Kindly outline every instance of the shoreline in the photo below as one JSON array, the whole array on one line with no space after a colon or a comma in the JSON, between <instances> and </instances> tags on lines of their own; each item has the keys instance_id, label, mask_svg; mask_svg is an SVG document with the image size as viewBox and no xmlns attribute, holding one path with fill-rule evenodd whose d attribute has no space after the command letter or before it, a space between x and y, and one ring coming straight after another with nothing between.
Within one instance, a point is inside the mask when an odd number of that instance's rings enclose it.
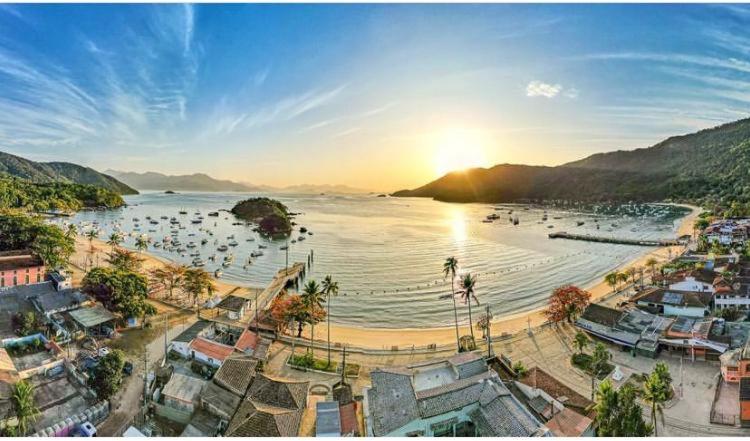
<instances>
[{"instance_id":1,"label":"shoreline","mask_svg":"<svg viewBox=\"0 0 750 441\"><path fill-rule=\"evenodd\" d=\"M359 327L333 324L330 328L331 341L364 348L390 349L395 346L403 347L452 344L455 340L455 326L423 328L395 328ZM492 321L491 331L493 335L510 334L532 327L538 327L547 321L543 313L544 305L534 309L503 316ZM93 240L94 254L90 253L88 239L78 236L76 240L76 251L71 258L74 284L79 285L84 274L81 265L89 257L93 262L102 261L111 247L100 239ZM682 250L682 246L664 246L647 252L634 259L614 267L611 272L633 266L645 266L645 262L652 257L661 262L668 260L670 255L675 256ZM690 213L681 218L676 233L677 237L691 235L693 222L703 209L699 207L681 204L674 204L692 209ZM593 279L583 288L591 293L591 302L595 303L608 295L612 294L610 287L602 280ZM147 252L137 253L143 260L144 271L173 262ZM217 294L223 296L236 291L254 288L227 282L214 278ZM326 322L315 325L317 340L325 339L328 331ZM471 309L475 324L478 317L484 312L482 304ZM459 325L460 335L469 334L469 325ZM462 304L460 312L463 317L467 315L466 309ZM310 328L306 327L302 335L309 337ZM475 329L473 333L481 335L481 331Z\"/></svg>"}]
</instances>

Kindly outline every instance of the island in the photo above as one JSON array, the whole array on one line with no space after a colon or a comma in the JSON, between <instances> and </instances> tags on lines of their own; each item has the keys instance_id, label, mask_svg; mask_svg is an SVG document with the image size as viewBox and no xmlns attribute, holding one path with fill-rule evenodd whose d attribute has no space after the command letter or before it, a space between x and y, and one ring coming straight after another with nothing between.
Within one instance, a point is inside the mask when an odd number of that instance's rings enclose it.
<instances>
[{"instance_id":1,"label":"island","mask_svg":"<svg viewBox=\"0 0 750 441\"><path fill-rule=\"evenodd\" d=\"M261 234L274 238L281 238L289 236L292 230L291 215L285 205L276 200L264 197L258 197L245 200L239 202L230 210L234 215L239 218L246 221L256 223Z\"/></svg>"},{"instance_id":2,"label":"island","mask_svg":"<svg viewBox=\"0 0 750 441\"><path fill-rule=\"evenodd\" d=\"M163 193L168 194L176 194L176 192L172 190L167 190Z\"/></svg>"}]
</instances>

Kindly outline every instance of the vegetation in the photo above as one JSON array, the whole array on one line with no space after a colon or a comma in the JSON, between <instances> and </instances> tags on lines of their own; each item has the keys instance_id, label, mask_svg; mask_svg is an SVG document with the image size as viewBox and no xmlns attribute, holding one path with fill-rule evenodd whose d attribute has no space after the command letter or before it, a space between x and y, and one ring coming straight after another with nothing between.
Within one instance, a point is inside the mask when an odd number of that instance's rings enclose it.
<instances>
[{"instance_id":1,"label":"vegetation","mask_svg":"<svg viewBox=\"0 0 750 441\"><path fill-rule=\"evenodd\" d=\"M641 407L637 402L636 392L632 385L626 384L616 391L609 378L600 384L596 393L595 418L597 429L597 437L643 437L648 436L653 432L653 427L644 421Z\"/></svg>"},{"instance_id":2,"label":"vegetation","mask_svg":"<svg viewBox=\"0 0 750 441\"><path fill-rule=\"evenodd\" d=\"M457 347L459 351L461 347L460 342L459 328L458 324L457 309L455 294L455 279L458 267L458 260L454 257L448 257L445 261L443 265L443 269L444 279L450 276L451 282L451 297L453 304L456 338Z\"/></svg>"},{"instance_id":3,"label":"vegetation","mask_svg":"<svg viewBox=\"0 0 750 441\"><path fill-rule=\"evenodd\" d=\"M476 278L469 273L467 273L461 280L461 288L460 294L465 304L468 304L469 324L470 335L472 342L472 346L476 345L473 329L472 314L471 304L473 299L479 306L479 302L475 294L475 290Z\"/></svg>"},{"instance_id":4,"label":"vegetation","mask_svg":"<svg viewBox=\"0 0 750 441\"><path fill-rule=\"evenodd\" d=\"M99 359L98 363L94 368L92 374L88 380L88 384L96 393L98 398L104 400L110 399L120 388L122 381L122 372L125 361L124 355L122 351L116 349Z\"/></svg>"},{"instance_id":5,"label":"vegetation","mask_svg":"<svg viewBox=\"0 0 750 441\"><path fill-rule=\"evenodd\" d=\"M167 291L169 300L173 298L175 289L179 289L182 285L183 280L185 273L188 268L186 266L170 263L166 265L158 267L150 271L149 276L150 285L152 286L152 290L158 290Z\"/></svg>"},{"instance_id":6,"label":"vegetation","mask_svg":"<svg viewBox=\"0 0 750 441\"><path fill-rule=\"evenodd\" d=\"M575 336L573 342L580 355L583 355L585 348L589 345L590 341L586 334L580 331L578 331Z\"/></svg>"},{"instance_id":7,"label":"vegetation","mask_svg":"<svg viewBox=\"0 0 750 441\"><path fill-rule=\"evenodd\" d=\"M526 367L521 361L517 361L517 362L513 364L512 369L515 374L519 377L523 377L528 373L528 369Z\"/></svg>"},{"instance_id":8,"label":"vegetation","mask_svg":"<svg viewBox=\"0 0 750 441\"><path fill-rule=\"evenodd\" d=\"M21 380L14 384L13 389L12 401L15 415L17 419L17 435L24 436L28 433L30 428L33 423L42 412L36 406L34 399L34 386L25 380Z\"/></svg>"},{"instance_id":9,"label":"vegetation","mask_svg":"<svg viewBox=\"0 0 750 441\"><path fill-rule=\"evenodd\" d=\"M26 211L44 212L57 210L62 211L77 211L85 207L97 207L114 208L122 206L124 202L120 194L95 186L59 182L41 183L35 183L22 179L4 177L0 176L0 209L19 209Z\"/></svg>"},{"instance_id":10,"label":"vegetation","mask_svg":"<svg viewBox=\"0 0 750 441\"><path fill-rule=\"evenodd\" d=\"M146 316L155 314L155 308L146 302L148 294L148 285L146 277L135 272L114 268L96 267L87 273L82 282L82 287L84 291L94 296L110 310L120 313L125 318Z\"/></svg>"},{"instance_id":11,"label":"vegetation","mask_svg":"<svg viewBox=\"0 0 750 441\"><path fill-rule=\"evenodd\" d=\"M311 369L334 373L339 371L339 364L335 361L329 362L326 360L318 359L314 358L310 352L306 352L305 354L295 355L291 355L289 359L289 364L296 367ZM361 368L358 364L346 362L346 376L357 376Z\"/></svg>"},{"instance_id":12,"label":"vegetation","mask_svg":"<svg viewBox=\"0 0 750 441\"><path fill-rule=\"evenodd\" d=\"M547 307L544 312L547 318L553 322L558 322L566 320L570 323L583 312L589 303L591 295L588 291L583 290L573 285L565 285L555 289L549 299Z\"/></svg>"},{"instance_id":13,"label":"vegetation","mask_svg":"<svg viewBox=\"0 0 750 441\"><path fill-rule=\"evenodd\" d=\"M12 320L13 328L17 335L24 336L35 334L43 332L44 323L34 311L26 311L28 312L14 314Z\"/></svg>"},{"instance_id":14,"label":"vegetation","mask_svg":"<svg viewBox=\"0 0 750 441\"><path fill-rule=\"evenodd\" d=\"M327 323L327 341L328 363L330 366L331 362L331 350L330 327L330 309L332 301L332 297L338 296L338 283L334 281L330 275L328 275L323 279L322 286L322 290L325 300L327 308L327 312L326 314L328 322Z\"/></svg>"},{"instance_id":15,"label":"vegetation","mask_svg":"<svg viewBox=\"0 0 750 441\"><path fill-rule=\"evenodd\" d=\"M714 312L714 316L722 318L727 321L732 322L739 321L746 318L746 313L743 311L735 307L730 307L726 308L718 309Z\"/></svg>"},{"instance_id":16,"label":"vegetation","mask_svg":"<svg viewBox=\"0 0 750 441\"><path fill-rule=\"evenodd\" d=\"M266 236L275 237L286 237L291 234L292 228L290 217L287 207L279 201L263 197L253 198L238 202L230 211L239 218L244 220L257 223L260 232Z\"/></svg>"},{"instance_id":17,"label":"vegetation","mask_svg":"<svg viewBox=\"0 0 750 441\"><path fill-rule=\"evenodd\" d=\"M185 268L181 277L181 289L188 294L192 300L193 305L197 306L200 299L204 297L210 297L215 290L214 282L213 279L208 272L200 268Z\"/></svg>"},{"instance_id":18,"label":"vegetation","mask_svg":"<svg viewBox=\"0 0 750 441\"><path fill-rule=\"evenodd\" d=\"M654 435L658 437L657 422L657 415L661 416L662 424L664 424L663 406L672 396L672 389L671 384L672 380L667 366L664 362L658 362L655 367L653 372L647 377L643 386L643 399L651 407L651 424L654 430Z\"/></svg>"},{"instance_id":19,"label":"vegetation","mask_svg":"<svg viewBox=\"0 0 750 441\"><path fill-rule=\"evenodd\" d=\"M144 259L138 256L134 253L124 249L118 248L114 248L111 252L107 254L106 263L115 269L129 272L138 273L141 271Z\"/></svg>"},{"instance_id":20,"label":"vegetation","mask_svg":"<svg viewBox=\"0 0 750 441\"><path fill-rule=\"evenodd\" d=\"M325 302L325 296L319 284L314 280L310 280L304 285L301 297L304 307L309 311L313 311L318 309L322 309L322 303ZM309 314L309 322L311 326L310 345L309 349L312 357L314 357L314 326L319 321L314 314Z\"/></svg>"},{"instance_id":21,"label":"vegetation","mask_svg":"<svg viewBox=\"0 0 750 441\"><path fill-rule=\"evenodd\" d=\"M40 257L49 268L61 268L67 266L70 257L75 250L75 243L73 238L65 234L59 227L44 223L40 217L32 216L16 211L0 211L0 250L30 249Z\"/></svg>"},{"instance_id":22,"label":"vegetation","mask_svg":"<svg viewBox=\"0 0 750 441\"><path fill-rule=\"evenodd\" d=\"M137 194L137 191L112 177L98 172L90 168L70 163L60 162L39 163L0 151L0 173L36 183L51 183L55 182L85 184L121 194Z\"/></svg>"}]
</instances>

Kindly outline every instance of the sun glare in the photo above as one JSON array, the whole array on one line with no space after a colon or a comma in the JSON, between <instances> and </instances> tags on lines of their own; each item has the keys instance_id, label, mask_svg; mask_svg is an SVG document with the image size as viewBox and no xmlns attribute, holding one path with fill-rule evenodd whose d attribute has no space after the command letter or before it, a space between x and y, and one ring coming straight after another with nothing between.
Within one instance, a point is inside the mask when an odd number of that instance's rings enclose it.
<instances>
[{"instance_id":1,"label":"sun glare","mask_svg":"<svg viewBox=\"0 0 750 441\"><path fill-rule=\"evenodd\" d=\"M442 176L450 172L464 170L471 168L484 166L486 163L486 159L483 146L478 136L472 132L454 129L445 132L439 137L435 154L435 166L437 175Z\"/></svg>"}]
</instances>

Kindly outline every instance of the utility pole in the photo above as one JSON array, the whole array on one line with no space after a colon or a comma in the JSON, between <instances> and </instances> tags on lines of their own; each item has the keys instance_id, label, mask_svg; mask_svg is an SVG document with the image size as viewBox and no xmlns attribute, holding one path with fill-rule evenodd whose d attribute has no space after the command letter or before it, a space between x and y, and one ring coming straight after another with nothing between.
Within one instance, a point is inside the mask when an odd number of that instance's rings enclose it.
<instances>
[{"instance_id":1,"label":"utility pole","mask_svg":"<svg viewBox=\"0 0 750 441\"><path fill-rule=\"evenodd\" d=\"M258 297L258 290L256 287L255 292L255 318L256 334L259 335L259 329L258 314L259 310Z\"/></svg>"},{"instance_id":2,"label":"utility pole","mask_svg":"<svg viewBox=\"0 0 750 441\"><path fill-rule=\"evenodd\" d=\"M149 373L148 364L148 347L146 345L144 355L144 368L145 366L144 375L144 380L143 403L143 416L145 421L145 416L147 412L148 398L148 371Z\"/></svg>"},{"instance_id":3,"label":"utility pole","mask_svg":"<svg viewBox=\"0 0 750 441\"><path fill-rule=\"evenodd\" d=\"M165 366L166 364L168 349L168 329L169 331L168 324L168 312L166 312L165 315L165 321L164 326L165 324L164 339L164 357L162 362L162 366Z\"/></svg>"},{"instance_id":4,"label":"utility pole","mask_svg":"<svg viewBox=\"0 0 750 441\"><path fill-rule=\"evenodd\" d=\"M491 326L491 316L489 304L488 303L485 307L487 320L486 329L486 335L488 351L488 359L492 357Z\"/></svg>"}]
</instances>

